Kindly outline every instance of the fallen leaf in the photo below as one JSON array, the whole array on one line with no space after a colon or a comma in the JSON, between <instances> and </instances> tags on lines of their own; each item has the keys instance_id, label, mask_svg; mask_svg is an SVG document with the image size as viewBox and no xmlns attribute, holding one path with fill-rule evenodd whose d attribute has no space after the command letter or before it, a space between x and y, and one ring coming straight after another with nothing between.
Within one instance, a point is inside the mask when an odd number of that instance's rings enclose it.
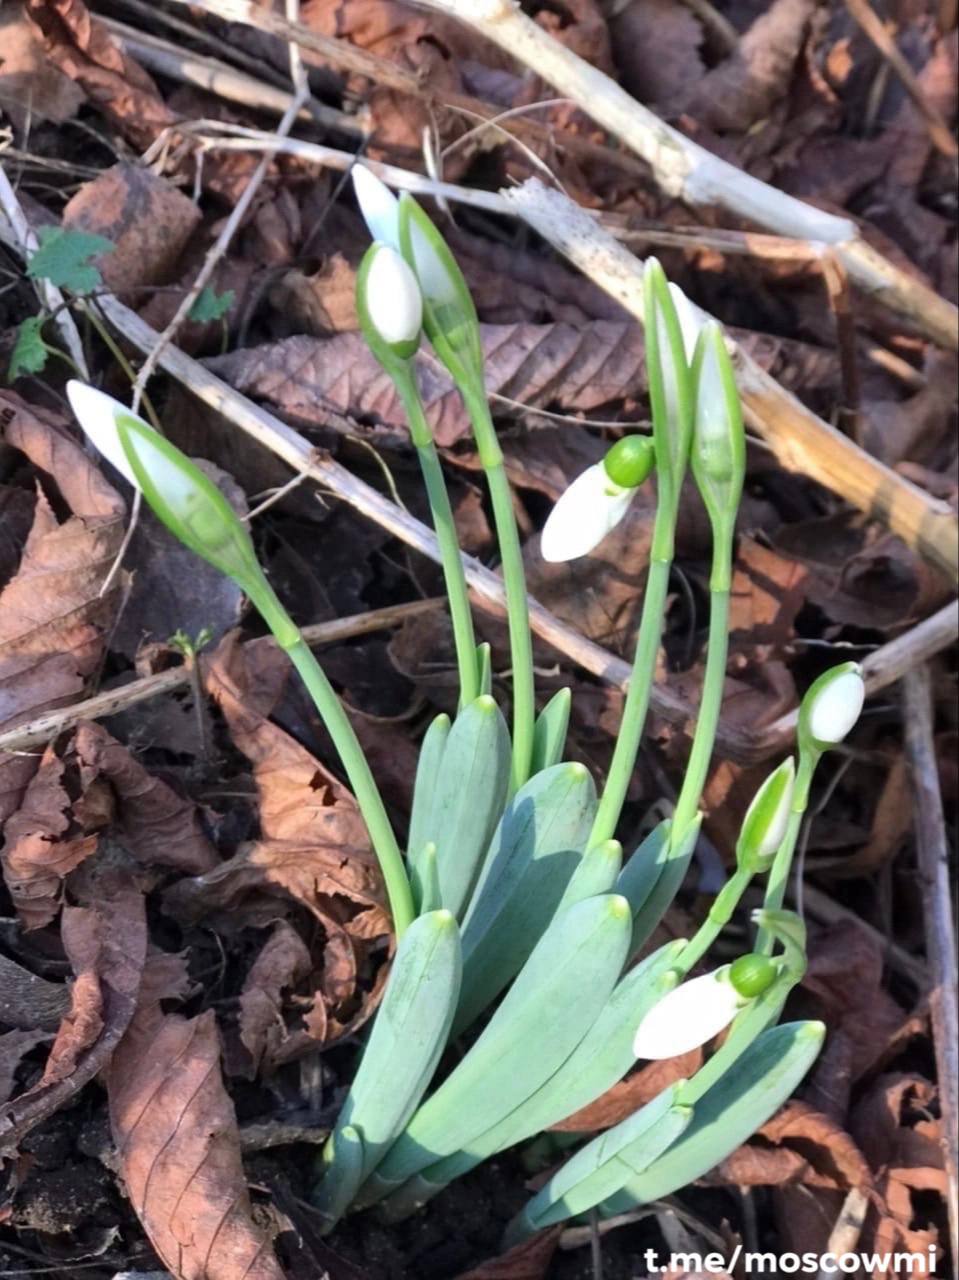
<instances>
[{"instance_id":1,"label":"fallen leaf","mask_svg":"<svg viewBox=\"0 0 959 1280\"><path fill-rule=\"evenodd\" d=\"M99 19L92 16L81 0L26 0L25 11L42 39L45 50L54 64L83 89L88 99L101 110L138 149L146 148L161 131L174 123L174 117L164 103L152 79L134 60L123 53Z\"/></svg>"},{"instance_id":2,"label":"fallen leaf","mask_svg":"<svg viewBox=\"0 0 959 1280\"><path fill-rule=\"evenodd\" d=\"M806 602L809 571L801 562L788 558L745 534L738 540L731 593L729 630L731 634L741 632L738 643L768 644L782 646L794 638L794 626L796 618Z\"/></svg>"},{"instance_id":3,"label":"fallen leaf","mask_svg":"<svg viewBox=\"0 0 959 1280\"><path fill-rule=\"evenodd\" d=\"M711 128L724 132L744 133L768 114L774 102L787 92L797 58L802 48L808 23L816 7L815 0L775 0L742 36L730 57L699 79L685 108L688 112Z\"/></svg>"},{"instance_id":4,"label":"fallen leaf","mask_svg":"<svg viewBox=\"0 0 959 1280\"><path fill-rule=\"evenodd\" d=\"M501 1255L457 1276L455 1280L544 1280L556 1249L564 1225L558 1225L536 1234Z\"/></svg>"},{"instance_id":5,"label":"fallen leaf","mask_svg":"<svg viewBox=\"0 0 959 1280\"><path fill-rule=\"evenodd\" d=\"M221 1077L219 1039L212 1009L190 1019L162 1012L159 1001L182 991L182 974L168 957L148 961L136 1014L113 1057L107 1077L111 1125L128 1197L158 1255L179 1280L283 1280L268 1237L254 1223L242 1166L236 1114Z\"/></svg>"},{"instance_id":6,"label":"fallen leaf","mask_svg":"<svg viewBox=\"0 0 959 1280\"><path fill-rule=\"evenodd\" d=\"M86 99L82 90L47 57L35 28L18 8L11 8L0 15L0 45L3 51L0 60L0 107L12 122L19 135L32 120L62 122L72 118Z\"/></svg>"},{"instance_id":7,"label":"fallen leaf","mask_svg":"<svg viewBox=\"0 0 959 1280\"><path fill-rule=\"evenodd\" d=\"M563 1132L591 1132L612 1127L631 1115L679 1080L691 1078L702 1064L703 1054L699 1047L680 1056L649 1063L624 1080L614 1085L602 1096L557 1124L550 1126L552 1130Z\"/></svg>"},{"instance_id":8,"label":"fallen leaf","mask_svg":"<svg viewBox=\"0 0 959 1280\"><path fill-rule=\"evenodd\" d=\"M51 1034L42 1030L13 1030L0 1035L0 1105L6 1102L13 1091L16 1071L22 1058L39 1044L51 1041Z\"/></svg>"},{"instance_id":9,"label":"fallen leaf","mask_svg":"<svg viewBox=\"0 0 959 1280\"><path fill-rule=\"evenodd\" d=\"M51 708L67 704L81 695L90 676L99 668L123 583L122 576L105 595L100 592L122 542L125 511L123 501L64 428L63 419L31 405L12 392L0 392L0 422L6 443L18 449L55 484L71 515L60 520L43 491L38 490L31 528L17 571L0 594L0 725L8 727ZM24 788L40 762L36 756L7 754L0 758L0 822L17 808Z\"/></svg>"},{"instance_id":10,"label":"fallen leaf","mask_svg":"<svg viewBox=\"0 0 959 1280\"><path fill-rule=\"evenodd\" d=\"M63 983L49 981L0 953L0 1024L24 1030L51 1029L58 1026L69 1001Z\"/></svg>"},{"instance_id":11,"label":"fallen leaf","mask_svg":"<svg viewBox=\"0 0 959 1280\"><path fill-rule=\"evenodd\" d=\"M99 257L97 263L105 284L115 294L137 301L136 291L139 287L164 285L171 281L180 254L202 219L199 208L170 182L142 165L121 162L80 186L63 209L63 224L65 228L103 236L112 243L113 249Z\"/></svg>"},{"instance_id":12,"label":"fallen leaf","mask_svg":"<svg viewBox=\"0 0 959 1280\"><path fill-rule=\"evenodd\" d=\"M672 115L681 110L707 71L701 55L704 32L693 12L679 0L632 0L614 14L610 21L614 54L624 87L639 101L655 105L663 114Z\"/></svg>"},{"instance_id":13,"label":"fallen leaf","mask_svg":"<svg viewBox=\"0 0 959 1280\"><path fill-rule=\"evenodd\" d=\"M270 1070L303 1050L299 1043L293 1048L283 1014L282 992L298 984L312 972L312 959L309 949L295 929L284 920L274 924L273 930L250 969L240 996L239 1032L241 1041L253 1059L251 1075L255 1075L263 1062ZM312 1048L316 1046L311 1037L307 1037Z\"/></svg>"},{"instance_id":14,"label":"fallen leaf","mask_svg":"<svg viewBox=\"0 0 959 1280\"><path fill-rule=\"evenodd\" d=\"M821 1188L847 1190L851 1188L870 1189L873 1181L869 1165L853 1139L840 1125L802 1101L792 1100L761 1128L754 1137L726 1159L710 1177L710 1181L741 1186L776 1185L788 1181Z\"/></svg>"}]
</instances>

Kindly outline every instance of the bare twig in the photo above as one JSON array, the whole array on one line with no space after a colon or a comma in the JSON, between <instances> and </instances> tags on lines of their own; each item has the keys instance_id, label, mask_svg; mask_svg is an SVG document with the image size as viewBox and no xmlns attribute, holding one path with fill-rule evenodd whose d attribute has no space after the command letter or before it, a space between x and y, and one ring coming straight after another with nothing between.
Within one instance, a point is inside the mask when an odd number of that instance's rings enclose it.
<instances>
[{"instance_id":1,"label":"bare twig","mask_svg":"<svg viewBox=\"0 0 959 1280\"><path fill-rule=\"evenodd\" d=\"M959 148L948 125L938 110L928 99L914 71L896 43L892 35L867 0L845 0L846 6L852 16L899 77L906 91L925 121L933 145L945 155L954 158L959 154Z\"/></svg>"},{"instance_id":2,"label":"bare twig","mask_svg":"<svg viewBox=\"0 0 959 1280\"><path fill-rule=\"evenodd\" d=\"M0 734L0 751L21 753L33 750L82 721L99 720L126 710L147 700L185 688L190 684L189 666L184 665L139 679L54 711L47 712ZM394 605L304 627L301 632L311 648L389 628L415 616L435 610L444 602L435 598ZM251 646L273 643L269 636L247 642ZM205 659L201 656L198 662L202 670Z\"/></svg>"},{"instance_id":3,"label":"bare twig","mask_svg":"<svg viewBox=\"0 0 959 1280\"><path fill-rule=\"evenodd\" d=\"M959 1258L959 1176L955 1140L959 1116L959 1017L956 1010L959 991L956 956L956 939L952 908L952 880L949 869L949 851L935 748L934 715L929 667L917 666L906 675L903 685L905 745L912 773L915 796L915 832L930 978L929 1000L939 1086L943 1154L948 1186L947 1196L953 1259Z\"/></svg>"},{"instance_id":4,"label":"bare twig","mask_svg":"<svg viewBox=\"0 0 959 1280\"><path fill-rule=\"evenodd\" d=\"M536 72L648 163L654 178L664 193L696 207L716 204L778 234L831 244L852 282L907 318L920 330L948 348L959 348L958 309L865 243L853 221L829 214L771 187L711 153L660 120L611 79L554 38L510 0L420 0L426 7L462 20Z\"/></svg>"},{"instance_id":5,"label":"bare twig","mask_svg":"<svg viewBox=\"0 0 959 1280\"><path fill-rule=\"evenodd\" d=\"M863 423L861 411L861 382L857 358L855 325L847 275L840 260L832 249L822 255L821 266L823 278L835 321L842 387L842 400L838 414L840 426L859 446L863 445Z\"/></svg>"},{"instance_id":6,"label":"bare twig","mask_svg":"<svg viewBox=\"0 0 959 1280\"><path fill-rule=\"evenodd\" d=\"M733 344L732 353L747 421L766 441L784 467L804 473L823 483L863 511L883 519L891 529L955 581L959 570L959 542L955 517L948 504L932 497L869 455L787 393L741 349ZM533 228L642 323L642 263L567 197L533 178L503 194Z\"/></svg>"},{"instance_id":7,"label":"bare twig","mask_svg":"<svg viewBox=\"0 0 959 1280\"><path fill-rule=\"evenodd\" d=\"M870 1203L868 1196L859 1188L853 1187L847 1195L829 1237L827 1245L828 1257L835 1258L853 1254L858 1244ZM827 1269L819 1272L819 1280L826 1280L830 1273Z\"/></svg>"}]
</instances>

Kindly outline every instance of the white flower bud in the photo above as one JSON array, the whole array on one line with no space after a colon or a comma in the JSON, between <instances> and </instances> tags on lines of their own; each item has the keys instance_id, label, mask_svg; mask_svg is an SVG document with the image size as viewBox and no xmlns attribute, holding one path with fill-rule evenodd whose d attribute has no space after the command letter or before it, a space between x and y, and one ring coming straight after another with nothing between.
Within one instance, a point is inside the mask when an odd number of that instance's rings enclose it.
<instances>
[{"instance_id":1,"label":"white flower bud","mask_svg":"<svg viewBox=\"0 0 959 1280\"><path fill-rule=\"evenodd\" d=\"M561 496L548 517L542 533L541 552L544 559L550 562L568 561L587 554L595 548L623 517L636 489L619 486L609 476L601 461L585 470Z\"/></svg>"},{"instance_id":2,"label":"white flower bud","mask_svg":"<svg viewBox=\"0 0 959 1280\"><path fill-rule=\"evenodd\" d=\"M70 380L66 385L66 392L71 407L80 426L102 456L138 490L140 486L123 448L116 426L116 413L122 413L135 417L124 405L105 393L77 380Z\"/></svg>"},{"instance_id":3,"label":"white flower bud","mask_svg":"<svg viewBox=\"0 0 959 1280\"><path fill-rule=\"evenodd\" d=\"M633 1044L634 1055L639 1059L656 1060L674 1057L701 1046L725 1029L747 1001L737 993L728 978L729 965L685 982L664 996L644 1017L637 1030Z\"/></svg>"},{"instance_id":4,"label":"white flower bud","mask_svg":"<svg viewBox=\"0 0 959 1280\"><path fill-rule=\"evenodd\" d=\"M382 242L398 252L400 248L398 199L370 169L357 163L351 171L355 194L361 213L373 239Z\"/></svg>"},{"instance_id":5,"label":"white flower bud","mask_svg":"<svg viewBox=\"0 0 959 1280\"><path fill-rule=\"evenodd\" d=\"M865 687L859 669L845 671L837 675L816 692L809 707L807 723L810 735L816 742L833 746L843 740L858 720L865 699Z\"/></svg>"},{"instance_id":6,"label":"white flower bud","mask_svg":"<svg viewBox=\"0 0 959 1280\"><path fill-rule=\"evenodd\" d=\"M694 356L697 340L704 323L697 315L697 310L679 286L671 281L668 286L673 299L682 335L687 361L691 364Z\"/></svg>"},{"instance_id":7,"label":"white flower bud","mask_svg":"<svg viewBox=\"0 0 959 1280\"><path fill-rule=\"evenodd\" d=\"M384 244L377 247L365 279L365 301L369 319L381 338L388 344L408 343L416 340L422 327L422 297L416 277L408 265L394 249Z\"/></svg>"}]
</instances>

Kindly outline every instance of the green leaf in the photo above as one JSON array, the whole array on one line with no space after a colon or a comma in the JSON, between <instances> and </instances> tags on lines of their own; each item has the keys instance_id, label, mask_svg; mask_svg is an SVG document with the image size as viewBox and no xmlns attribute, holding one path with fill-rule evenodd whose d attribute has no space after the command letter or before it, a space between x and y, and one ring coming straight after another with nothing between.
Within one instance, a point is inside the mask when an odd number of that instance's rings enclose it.
<instances>
[{"instance_id":1,"label":"green leaf","mask_svg":"<svg viewBox=\"0 0 959 1280\"><path fill-rule=\"evenodd\" d=\"M662 1198L695 1181L724 1160L764 1124L792 1094L818 1054L826 1031L822 1022L789 1023L763 1032L738 1058L734 1070L727 1070L696 1104L692 1121L678 1142L641 1174L628 1180L620 1192L603 1203L601 1211L605 1217Z\"/></svg>"},{"instance_id":2,"label":"green leaf","mask_svg":"<svg viewBox=\"0 0 959 1280\"><path fill-rule=\"evenodd\" d=\"M317 1208L325 1219L324 1230L329 1231L348 1209L362 1181L364 1161L363 1139L354 1127L346 1125L337 1128L328 1140L323 1159L327 1167L327 1174L320 1186Z\"/></svg>"},{"instance_id":3,"label":"green leaf","mask_svg":"<svg viewBox=\"0 0 959 1280\"><path fill-rule=\"evenodd\" d=\"M620 872L622 861L622 847L617 840L607 840L587 850L580 860L567 884L557 910L592 896L613 891Z\"/></svg>"},{"instance_id":4,"label":"green leaf","mask_svg":"<svg viewBox=\"0 0 959 1280\"><path fill-rule=\"evenodd\" d=\"M587 1211L618 1191L629 1180L642 1172L675 1143L693 1119L692 1109L677 1104L681 1082L677 1082L625 1120L592 1140L555 1173L507 1229L507 1247L541 1229Z\"/></svg>"},{"instance_id":5,"label":"green leaf","mask_svg":"<svg viewBox=\"0 0 959 1280\"><path fill-rule=\"evenodd\" d=\"M623 866L616 883L616 892L621 893L629 901L634 917L638 914L652 890L661 872L669 837L670 819L665 819L658 824L643 840Z\"/></svg>"},{"instance_id":6,"label":"green leaf","mask_svg":"<svg viewBox=\"0 0 959 1280\"><path fill-rule=\"evenodd\" d=\"M32 279L46 279L54 285L78 294L89 293L102 283L101 272L90 261L93 257L112 251L115 247L112 241L102 236L60 227L42 227L39 232L39 247L30 257L26 272Z\"/></svg>"},{"instance_id":7,"label":"green leaf","mask_svg":"<svg viewBox=\"0 0 959 1280\"><path fill-rule=\"evenodd\" d=\"M407 850L408 859L415 880L417 873L418 863L426 846L430 841L429 829L431 821L433 799L441 760L452 724L448 715L441 713L429 725L421 744L414 784Z\"/></svg>"},{"instance_id":8,"label":"green leaf","mask_svg":"<svg viewBox=\"0 0 959 1280\"><path fill-rule=\"evenodd\" d=\"M459 987L461 968L459 930L449 911L438 911L419 916L401 936L381 1005L361 1061L324 1156L327 1171L315 1194L314 1203L330 1219L344 1198L339 1184L344 1176L354 1177L352 1162L344 1175L340 1170L340 1138L348 1128L362 1138L363 1159L358 1181L369 1175L414 1112L428 1086L447 1041ZM346 1201L354 1199L355 1185Z\"/></svg>"},{"instance_id":9,"label":"green leaf","mask_svg":"<svg viewBox=\"0 0 959 1280\"><path fill-rule=\"evenodd\" d=\"M436 845L436 862L442 905L459 918L465 910L492 835L503 812L509 788L511 745L508 727L494 699L484 694L459 712L445 740L429 802L428 815L417 816L416 837Z\"/></svg>"},{"instance_id":10,"label":"green leaf","mask_svg":"<svg viewBox=\"0 0 959 1280\"><path fill-rule=\"evenodd\" d=\"M557 917L537 946L476 1043L435 1093L422 1106L377 1170L382 1180L406 1181L428 1166L465 1147L531 1096L563 1063L593 1025L615 985L625 957L630 931L629 906L617 895L603 895L572 906Z\"/></svg>"},{"instance_id":11,"label":"green leaf","mask_svg":"<svg viewBox=\"0 0 959 1280\"><path fill-rule=\"evenodd\" d=\"M635 956L653 933L679 889L684 879L698 839L702 818L699 814L689 825L683 838L673 848L670 840L660 849L657 859L660 872L642 904L634 916L633 936L630 954Z\"/></svg>"},{"instance_id":12,"label":"green leaf","mask_svg":"<svg viewBox=\"0 0 959 1280\"><path fill-rule=\"evenodd\" d=\"M464 979L454 1035L471 1024L517 973L553 917L569 881L581 861L596 810L595 786L587 770L580 764L564 762L535 774L512 798L493 837L463 925Z\"/></svg>"},{"instance_id":13,"label":"green leaf","mask_svg":"<svg viewBox=\"0 0 959 1280\"><path fill-rule=\"evenodd\" d=\"M571 709L571 689L565 688L557 691L542 710L535 721L531 774L536 773L560 762L564 751Z\"/></svg>"},{"instance_id":14,"label":"green leaf","mask_svg":"<svg viewBox=\"0 0 959 1280\"><path fill-rule=\"evenodd\" d=\"M235 291L231 288L218 295L209 283L201 291L190 310L188 316L189 320L198 323L207 323L217 321L223 318L231 308L235 300Z\"/></svg>"},{"instance_id":15,"label":"green leaf","mask_svg":"<svg viewBox=\"0 0 959 1280\"><path fill-rule=\"evenodd\" d=\"M47 317L42 314L26 318L17 327L17 336L11 356L8 371L8 378L11 383L25 373L37 373L43 370L49 357L49 350L42 336L42 329Z\"/></svg>"},{"instance_id":16,"label":"green leaf","mask_svg":"<svg viewBox=\"0 0 959 1280\"><path fill-rule=\"evenodd\" d=\"M488 642L481 642L476 648L477 669L479 674L478 688L481 694L492 695L492 674L491 647Z\"/></svg>"}]
</instances>

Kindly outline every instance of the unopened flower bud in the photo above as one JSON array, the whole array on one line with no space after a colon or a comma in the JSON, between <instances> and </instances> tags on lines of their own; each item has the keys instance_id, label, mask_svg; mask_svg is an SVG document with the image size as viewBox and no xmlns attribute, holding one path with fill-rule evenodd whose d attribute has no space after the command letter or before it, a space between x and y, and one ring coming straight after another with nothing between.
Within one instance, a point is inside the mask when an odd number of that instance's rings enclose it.
<instances>
[{"instance_id":1,"label":"unopened flower bud","mask_svg":"<svg viewBox=\"0 0 959 1280\"><path fill-rule=\"evenodd\" d=\"M756 872L768 869L784 837L788 823L795 782L795 765L791 756L766 778L754 797L744 818L736 848L737 864Z\"/></svg>"},{"instance_id":2,"label":"unopened flower bud","mask_svg":"<svg viewBox=\"0 0 959 1280\"><path fill-rule=\"evenodd\" d=\"M831 669L818 678L806 693L800 709L799 738L820 751L828 750L842 741L858 720L865 699L865 686L858 663L849 662Z\"/></svg>"},{"instance_id":3,"label":"unopened flower bud","mask_svg":"<svg viewBox=\"0 0 959 1280\"><path fill-rule=\"evenodd\" d=\"M378 344L383 343L401 358L409 358L418 348L423 316L422 298L416 278L408 265L395 249L377 242L369 250L357 275L357 308L364 333L375 354L379 355Z\"/></svg>"},{"instance_id":4,"label":"unopened flower bud","mask_svg":"<svg viewBox=\"0 0 959 1280\"><path fill-rule=\"evenodd\" d=\"M351 171L355 195L362 215L373 239L389 246L396 251L400 250L399 229L399 203L396 197L389 189L372 171L362 164L356 164Z\"/></svg>"},{"instance_id":5,"label":"unopened flower bud","mask_svg":"<svg viewBox=\"0 0 959 1280\"><path fill-rule=\"evenodd\" d=\"M730 965L721 968L683 983L667 994L647 1013L638 1027L633 1044L634 1055L639 1059L658 1060L677 1056L703 1045L724 1030L748 1001L730 981Z\"/></svg>"},{"instance_id":6,"label":"unopened flower bud","mask_svg":"<svg viewBox=\"0 0 959 1280\"><path fill-rule=\"evenodd\" d=\"M695 402L691 468L714 527L730 532L741 495L745 468L745 440L741 407L733 370L721 328L715 321L708 321L699 335L693 369Z\"/></svg>"}]
</instances>

